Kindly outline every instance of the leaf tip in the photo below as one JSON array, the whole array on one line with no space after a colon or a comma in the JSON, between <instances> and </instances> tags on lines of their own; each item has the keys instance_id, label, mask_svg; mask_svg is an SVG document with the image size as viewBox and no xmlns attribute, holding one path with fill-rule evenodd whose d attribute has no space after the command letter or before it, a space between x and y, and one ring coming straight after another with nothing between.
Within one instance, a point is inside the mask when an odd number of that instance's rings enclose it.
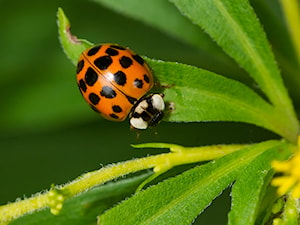
<instances>
[{"instance_id":1,"label":"leaf tip","mask_svg":"<svg viewBox=\"0 0 300 225\"><path fill-rule=\"evenodd\" d=\"M77 36L73 35L70 30L71 25L69 21L62 8L59 7L57 11L57 23L58 27L59 39L61 45L64 51L67 56L72 62L75 66L77 63L78 58L82 51L83 51L87 48L94 45L86 40L77 38Z\"/></svg>"}]
</instances>

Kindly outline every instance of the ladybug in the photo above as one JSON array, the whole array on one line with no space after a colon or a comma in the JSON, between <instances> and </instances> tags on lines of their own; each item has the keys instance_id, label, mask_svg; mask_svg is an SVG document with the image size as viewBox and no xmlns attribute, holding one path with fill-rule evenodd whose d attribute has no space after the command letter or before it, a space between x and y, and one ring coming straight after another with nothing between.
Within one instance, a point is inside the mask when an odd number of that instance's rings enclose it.
<instances>
[{"instance_id":1,"label":"ladybug","mask_svg":"<svg viewBox=\"0 0 300 225\"><path fill-rule=\"evenodd\" d=\"M107 44L93 46L84 51L80 56L77 66L77 83L81 93L93 110L101 114L106 119L114 121L124 121L129 114L129 120L132 128L141 129L145 129L150 126L154 126L158 124L162 118L165 107L163 98L163 94L154 94L144 95L153 87L154 83L153 76L149 67L141 57L129 49L115 44Z\"/></svg>"}]
</instances>

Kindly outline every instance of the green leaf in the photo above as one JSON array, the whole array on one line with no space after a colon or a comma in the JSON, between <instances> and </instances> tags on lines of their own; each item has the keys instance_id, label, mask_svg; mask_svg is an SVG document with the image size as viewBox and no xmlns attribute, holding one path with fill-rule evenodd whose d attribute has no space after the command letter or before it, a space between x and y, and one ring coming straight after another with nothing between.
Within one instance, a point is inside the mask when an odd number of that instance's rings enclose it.
<instances>
[{"instance_id":1,"label":"green leaf","mask_svg":"<svg viewBox=\"0 0 300 225\"><path fill-rule=\"evenodd\" d=\"M289 146L285 143L277 141L268 141L244 149L240 151L235 152L217 160L192 169L174 178L172 178L137 194L110 210L104 213L100 218L101 225L129 224L134 225L151 225L162 225L166 224L171 225L184 225L191 224L195 217L205 209L210 203L216 197L242 173L244 168L250 166L251 162L261 155L266 153L271 157L280 154L282 148Z\"/></svg>"},{"instance_id":2,"label":"green leaf","mask_svg":"<svg viewBox=\"0 0 300 225\"><path fill-rule=\"evenodd\" d=\"M286 88L285 88L278 68L275 61L265 34L257 18L248 1L230 0L225 1L213 0L204 0L200 1L194 0L190 1L180 0L171 0L178 8L182 13L192 20L192 22L202 27L224 50L230 56L255 79L259 86L269 99L282 114L283 117L286 117L286 125L293 135L292 140L296 141L296 136L299 130L298 124L291 101L288 96Z\"/></svg>"},{"instance_id":3,"label":"green leaf","mask_svg":"<svg viewBox=\"0 0 300 225\"><path fill-rule=\"evenodd\" d=\"M138 21L142 21L169 34L169 35L177 37L181 41L185 41L190 44L194 45L207 50L218 49L217 47L205 33L195 25L193 24L187 19L178 13L178 10L171 4L167 1L155 0L148 1L132 0L93 0L96 2L119 13L132 17L138 20ZM205 44L204 46L203 41Z\"/></svg>"},{"instance_id":4,"label":"green leaf","mask_svg":"<svg viewBox=\"0 0 300 225\"><path fill-rule=\"evenodd\" d=\"M272 106L265 101L252 90L242 83L229 79L211 72L194 67L178 63L168 62L146 59L147 62L153 70L155 76L163 86L167 86L164 90L165 100L175 108L166 116L169 121L185 122L200 121L235 121L251 123L268 129L283 136L288 136L290 131L286 128L287 118L281 117Z\"/></svg>"},{"instance_id":5,"label":"green leaf","mask_svg":"<svg viewBox=\"0 0 300 225\"><path fill-rule=\"evenodd\" d=\"M259 204L259 209L257 214L256 223L257 224L268 224L268 221L270 221L271 215L274 214L279 213L283 204L283 202L281 202L282 199L278 201L277 201L279 196L278 196L277 192L277 188L269 184L266 190L262 199ZM275 211L274 213L274 209L276 209Z\"/></svg>"},{"instance_id":6,"label":"green leaf","mask_svg":"<svg viewBox=\"0 0 300 225\"><path fill-rule=\"evenodd\" d=\"M75 36L72 35L70 31L70 23L68 19L61 8L59 8L57 14L57 20L59 35L59 39L65 53L67 55L74 65L76 65L78 60L79 56L84 50L93 45L93 44L83 39L79 39Z\"/></svg>"},{"instance_id":7,"label":"green leaf","mask_svg":"<svg viewBox=\"0 0 300 225\"><path fill-rule=\"evenodd\" d=\"M9 224L14 225L30 225L41 224L45 225L62 224L66 225L70 224L75 225L81 225L96 224L96 218L98 214L103 212L129 195L134 193L134 192L140 183L149 176L149 173L134 178L130 178L113 183L108 184L94 188L75 197L69 199L64 202L63 208L59 215L55 215L51 214L49 209L45 209L41 211L26 215Z\"/></svg>"},{"instance_id":8,"label":"green leaf","mask_svg":"<svg viewBox=\"0 0 300 225\"><path fill-rule=\"evenodd\" d=\"M250 225L255 223L261 206L262 200L264 195L270 195L267 192L267 186L272 178L274 174L271 165L271 161L275 160L285 160L292 154L287 147L285 151L279 152L280 147L276 147L275 149L271 149L259 156L248 165L243 171L234 184L231 194L232 200L232 206L231 210L229 214L229 224ZM273 154L276 152L281 154Z\"/></svg>"},{"instance_id":9,"label":"green leaf","mask_svg":"<svg viewBox=\"0 0 300 225\"><path fill-rule=\"evenodd\" d=\"M300 65L297 64L297 58L295 54L294 47L289 36L287 28L286 21L283 19L282 10L280 6L279 1L259 0L252 0L251 4L260 20L270 42L277 61L280 66L281 73L285 84L288 88L289 93L293 99L300 99L300 94L299 90L300 82L300 76L298 76L298 72L300 69ZM287 1L288 4L291 1Z\"/></svg>"}]
</instances>

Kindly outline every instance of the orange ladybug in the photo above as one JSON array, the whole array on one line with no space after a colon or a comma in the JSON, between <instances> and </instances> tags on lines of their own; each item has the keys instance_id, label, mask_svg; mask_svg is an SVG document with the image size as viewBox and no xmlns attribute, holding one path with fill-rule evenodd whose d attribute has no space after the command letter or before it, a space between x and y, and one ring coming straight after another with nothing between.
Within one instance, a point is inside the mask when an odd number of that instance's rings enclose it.
<instances>
[{"instance_id":1,"label":"orange ladybug","mask_svg":"<svg viewBox=\"0 0 300 225\"><path fill-rule=\"evenodd\" d=\"M162 94L153 94L146 96L144 95L153 88L154 83L153 76L149 67L141 57L129 49L115 44L103 44L96 45L84 51L80 56L77 66L77 82L80 90L84 98L93 109L107 119L114 121L123 121L130 113L130 121L131 127L138 129L145 129L149 126L155 126L162 119L165 106Z\"/></svg>"}]
</instances>

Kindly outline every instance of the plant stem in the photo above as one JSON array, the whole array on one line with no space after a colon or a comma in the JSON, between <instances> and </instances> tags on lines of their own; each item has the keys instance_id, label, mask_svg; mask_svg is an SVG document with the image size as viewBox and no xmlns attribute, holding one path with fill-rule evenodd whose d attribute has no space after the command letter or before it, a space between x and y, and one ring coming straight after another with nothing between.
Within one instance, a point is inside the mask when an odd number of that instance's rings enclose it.
<instances>
[{"instance_id":1,"label":"plant stem","mask_svg":"<svg viewBox=\"0 0 300 225\"><path fill-rule=\"evenodd\" d=\"M178 145L168 144L150 144L147 146L166 148L170 148L171 152L153 156L146 157L109 165L96 171L91 172L84 174L73 181L67 184L61 186L57 186L50 190L42 194L38 194L30 198L19 201L2 206L0 206L0 225L7 224L13 220L27 213L42 209L48 206L54 207L56 211L57 209L56 205L61 204L66 199L78 194L91 188L127 174L147 169L154 168L154 172L157 173L163 172L168 170L175 166L180 165L215 159L240 149L247 145L220 145L200 147L190 148L186 148ZM55 206L55 200L55 199L60 199Z\"/></svg>"}]
</instances>

